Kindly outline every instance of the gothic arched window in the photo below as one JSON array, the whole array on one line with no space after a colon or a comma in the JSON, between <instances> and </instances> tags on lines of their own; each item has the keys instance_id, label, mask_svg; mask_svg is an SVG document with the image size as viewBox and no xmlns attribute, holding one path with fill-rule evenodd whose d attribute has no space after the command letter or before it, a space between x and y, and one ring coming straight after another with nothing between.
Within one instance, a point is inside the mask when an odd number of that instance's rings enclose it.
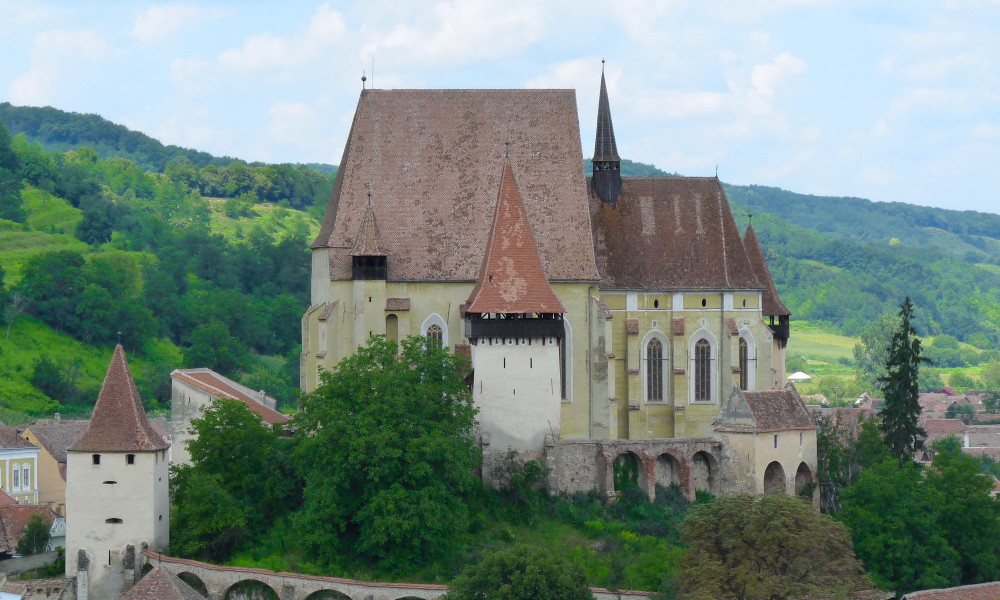
<instances>
[{"instance_id":1,"label":"gothic arched window","mask_svg":"<svg viewBox=\"0 0 1000 600\"><path fill-rule=\"evenodd\" d=\"M427 328L426 337L434 344L438 347L441 347L443 344L443 331L441 327L436 324L432 324Z\"/></svg>"},{"instance_id":2,"label":"gothic arched window","mask_svg":"<svg viewBox=\"0 0 1000 600\"><path fill-rule=\"evenodd\" d=\"M748 390L749 384L749 350L747 340L743 337L739 337L739 369L740 373L739 382L739 386L741 390Z\"/></svg>"},{"instance_id":3,"label":"gothic arched window","mask_svg":"<svg viewBox=\"0 0 1000 600\"><path fill-rule=\"evenodd\" d=\"M711 345L709 341L703 338L697 341L695 345L695 363L694 382L695 390L694 401L706 402L711 400Z\"/></svg>"},{"instance_id":4,"label":"gothic arched window","mask_svg":"<svg viewBox=\"0 0 1000 600\"><path fill-rule=\"evenodd\" d=\"M647 402L661 402L665 400L664 389L664 360L665 356L663 343L659 339L654 337L648 343L646 347L646 376L647 380L646 395Z\"/></svg>"}]
</instances>

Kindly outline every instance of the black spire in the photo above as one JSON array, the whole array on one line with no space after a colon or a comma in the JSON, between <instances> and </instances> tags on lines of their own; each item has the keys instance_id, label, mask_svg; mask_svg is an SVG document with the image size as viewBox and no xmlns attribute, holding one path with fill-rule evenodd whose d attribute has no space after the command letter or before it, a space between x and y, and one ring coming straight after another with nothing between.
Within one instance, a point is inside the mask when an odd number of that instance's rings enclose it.
<instances>
[{"instance_id":1,"label":"black spire","mask_svg":"<svg viewBox=\"0 0 1000 600\"><path fill-rule=\"evenodd\" d=\"M592 184L594 191L603 203L614 205L619 197L621 190L620 156L618 154L611 116L602 60L602 71L597 124L594 156L592 160L593 166Z\"/></svg>"}]
</instances>

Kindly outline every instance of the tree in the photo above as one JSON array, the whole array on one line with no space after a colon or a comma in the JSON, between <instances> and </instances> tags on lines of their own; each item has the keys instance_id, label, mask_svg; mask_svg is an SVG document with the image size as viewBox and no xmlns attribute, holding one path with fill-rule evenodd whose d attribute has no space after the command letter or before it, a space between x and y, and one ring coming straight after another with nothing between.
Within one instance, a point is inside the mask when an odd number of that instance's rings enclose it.
<instances>
[{"instance_id":1,"label":"tree","mask_svg":"<svg viewBox=\"0 0 1000 600\"><path fill-rule=\"evenodd\" d=\"M982 368L981 375L984 387L988 390L993 391L1000 391L1000 359L994 359L990 361Z\"/></svg>"},{"instance_id":2,"label":"tree","mask_svg":"<svg viewBox=\"0 0 1000 600\"><path fill-rule=\"evenodd\" d=\"M877 388L879 380L885 376L885 366L888 362L889 350L893 333L898 327L900 319L891 315L885 314L861 330L860 337L861 341L855 345L853 350L856 375L859 382L871 389Z\"/></svg>"},{"instance_id":3,"label":"tree","mask_svg":"<svg viewBox=\"0 0 1000 600\"><path fill-rule=\"evenodd\" d=\"M820 415L816 418L817 428L818 475L820 494L820 506L823 513L832 514L838 511L840 507L838 493L855 482L860 474L888 457L888 450L882 440L877 422L873 419L861 418L853 429L848 428L838 421L836 416Z\"/></svg>"},{"instance_id":4,"label":"tree","mask_svg":"<svg viewBox=\"0 0 1000 600\"><path fill-rule=\"evenodd\" d=\"M845 527L828 516L815 512L810 504L801 499L784 495L735 495L715 499L712 503L693 507L681 527L682 540L689 548L680 559L679 587L682 596L689 600L730 599L779 599L797 596L844 595L850 591L870 588L870 584L852 550L850 534Z\"/></svg>"},{"instance_id":5,"label":"tree","mask_svg":"<svg viewBox=\"0 0 1000 600\"><path fill-rule=\"evenodd\" d=\"M20 165L20 160L11 145L11 137L5 126L0 122L0 218L18 222L23 221L25 216L22 207Z\"/></svg>"},{"instance_id":6,"label":"tree","mask_svg":"<svg viewBox=\"0 0 1000 600\"><path fill-rule=\"evenodd\" d=\"M1000 502L990 497L993 486L992 478L981 473L979 461L962 451L959 441L954 436L936 441L933 447L935 453L932 465L925 478L925 485L943 500L938 506L938 524L944 537L958 554L961 573L960 584L981 583L1000 579Z\"/></svg>"},{"instance_id":7,"label":"tree","mask_svg":"<svg viewBox=\"0 0 1000 600\"><path fill-rule=\"evenodd\" d=\"M920 364L927 361L921 355L921 343L912 327L913 305L907 296L900 308L898 329L893 333L886 365L886 375L879 379L885 399L885 405L881 413L881 429L891 454L901 461L911 460L914 452L923 449L926 433L917 423L921 409L918 401L919 393L918 381Z\"/></svg>"},{"instance_id":8,"label":"tree","mask_svg":"<svg viewBox=\"0 0 1000 600\"><path fill-rule=\"evenodd\" d=\"M441 600L534 600L543 598L547 600L592 600L593 596L588 587L582 569L555 555L525 546L514 546L504 550L487 554L480 562L469 565L451 585L448 593Z\"/></svg>"},{"instance_id":9,"label":"tree","mask_svg":"<svg viewBox=\"0 0 1000 600\"><path fill-rule=\"evenodd\" d=\"M47 519L41 514L35 513L30 516L26 525L22 528L21 537L17 544L17 552L22 555L26 556L45 552L48 548L50 537L51 521Z\"/></svg>"},{"instance_id":10,"label":"tree","mask_svg":"<svg viewBox=\"0 0 1000 600\"><path fill-rule=\"evenodd\" d=\"M376 335L353 355L340 362L335 371L322 373L320 387L300 400L301 413L296 417L301 438L294 459L305 481L304 507L298 516L297 527L307 546L331 562L340 551L378 562L391 569L406 568L449 556L455 549L457 536L468 529L468 515L464 495L480 485L474 474L481 459L473 434L475 409L463 376L466 367L462 359L422 338L407 338L398 354L396 344Z\"/></svg>"},{"instance_id":11,"label":"tree","mask_svg":"<svg viewBox=\"0 0 1000 600\"><path fill-rule=\"evenodd\" d=\"M972 423L975 418L975 410L973 406L969 404L952 404L946 411L945 417L951 419L960 419L964 424L968 425Z\"/></svg>"},{"instance_id":12,"label":"tree","mask_svg":"<svg viewBox=\"0 0 1000 600\"><path fill-rule=\"evenodd\" d=\"M938 490L924 485L923 470L913 461L902 464L890 457L875 467L862 473L855 484L841 492L842 509L836 515L850 530L858 556L880 589L894 590L899 594L915 590L957 585L960 579L959 555L948 542L938 522L938 509L945 501Z\"/></svg>"},{"instance_id":13,"label":"tree","mask_svg":"<svg viewBox=\"0 0 1000 600\"><path fill-rule=\"evenodd\" d=\"M171 549L181 556L213 561L222 561L228 558L238 542L242 539L248 521L247 517L254 509L240 503L223 487L223 483L218 476L183 464L174 470L171 479Z\"/></svg>"},{"instance_id":14,"label":"tree","mask_svg":"<svg viewBox=\"0 0 1000 600\"><path fill-rule=\"evenodd\" d=\"M185 364L190 368L203 367L208 368L218 372L231 374L244 366L247 360L246 353L241 343L231 335L228 326L218 321L211 321L197 326L192 333L192 344L185 353Z\"/></svg>"}]
</instances>

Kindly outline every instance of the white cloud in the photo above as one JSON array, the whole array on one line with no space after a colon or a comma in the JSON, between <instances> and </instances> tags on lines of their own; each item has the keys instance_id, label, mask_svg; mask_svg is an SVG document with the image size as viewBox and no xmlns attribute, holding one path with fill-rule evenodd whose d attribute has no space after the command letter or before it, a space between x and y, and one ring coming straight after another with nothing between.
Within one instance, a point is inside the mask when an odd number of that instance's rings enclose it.
<instances>
[{"instance_id":1,"label":"white cloud","mask_svg":"<svg viewBox=\"0 0 1000 600\"><path fill-rule=\"evenodd\" d=\"M314 64L345 34L347 28L342 14L326 3L319 6L304 31L288 37L281 37L266 33L251 36L246 39L242 47L225 50L218 58L219 65L225 69L246 73L265 71L284 71Z\"/></svg>"},{"instance_id":2,"label":"white cloud","mask_svg":"<svg viewBox=\"0 0 1000 600\"><path fill-rule=\"evenodd\" d=\"M232 11L218 7L205 7L183 3L172 3L152 7L136 16L133 27L132 36L144 43L160 42L182 31L195 28L203 24L223 17Z\"/></svg>"},{"instance_id":3,"label":"white cloud","mask_svg":"<svg viewBox=\"0 0 1000 600\"><path fill-rule=\"evenodd\" d=\"M877 167L873 167L866 170L861 173L861 179L864 183L880 186L884 186L893 182L893 175L888 169Z\"/></svg>"},{"instance_id":4,"label":"white cloud","mask_svg":"<svg viewBox=\"0 0 1000 600\"><path fill-rule=\"evenodd\" d=\"M454 0L450 2L438 2L428 11L420 4L419 13L412 21L399 22L385 31L379 31L376 27L363 32L367 39L360 52L360 57L365 63L374 57L380 60L384 58L395 64L421 64L428 67L469 63L476 60L493 59L520 53L529 45L542 38L544 31L542 15L538 7L533 4L515 5L499 0Z\"/></svg>"},{"instance_id":5,"label":"white cloud","mask_svg":"<svg viewBox=\"0 0 1000 600\"><path fill-rule=\"evenodd\" d=\"M767 99L773 99L775 95L775 88L805 71L807 66L806 62L787 51L778 55L772 63L757 65L752 69L751 80L755 91Z\"/></svg>"},{"instance_id":6,"label":"white cloud","mask_svg":"<svg viewBox=\"0 0 1000 600\"><path fill-rule=\"evenodd\" d=\"M35 38L30 70L11 81L7 91L8 97L13 104L36 105L51 103L53 94L59 86L65 73L72 70L74 66L93 64L109 54L110 48L95 31L77 31L52 30L39 33Z\"/></svg>"}]
</instances>

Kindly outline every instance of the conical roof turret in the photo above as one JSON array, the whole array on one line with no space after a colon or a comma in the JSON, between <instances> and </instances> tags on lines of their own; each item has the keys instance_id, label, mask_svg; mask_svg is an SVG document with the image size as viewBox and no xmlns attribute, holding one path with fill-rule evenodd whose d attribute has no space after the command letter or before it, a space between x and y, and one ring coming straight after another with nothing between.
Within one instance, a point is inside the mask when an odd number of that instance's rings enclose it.
<instances>
[{"instance_id":1,"label":"conical roof turret","mask_svg":"<svg viewBox=\"0 0 1000 600\"><path fill-rule=\"evenodd\" d=\"M505 158L495 213L478 281L469 298L466 312L475 314L498 313L519 313L523 314L546 313L564 313L565 309L551 287L545 275L528 218L512 172L509 158Z\"/></svg>"},{"instance_id":2,"label":"conical roof turret","mask_svg":"<svg viewBox=\"0 0 1000 600\"><path fill-rule=\"evenodd\" d=\"M596 135L594 155L592 159L594 163L611 161L620 162L620 157L618 153L616 144L605 77L602 67Z\"/></svg>"},{"instance_id":3,"label":"conical roof turret","mask_svg":"<svg viewBox=\"0 0 1000 600\"><path fill-rule=\"evenodd\" d=\"M148 421L134 380L129 369L123 347L119 344L115 349L100 391L88 426L78 441L67 450L79 452L128 452L165 450L170 446L153 430Z\"/></svg>"},{"instance_id":4,"label":"conical roof turret","mask_svg":"<svg viewBox=\"0 0 1000 600\"><path fill-rule=\"evenodd\" d=\"M380 242L380 235L375 214L373 208L371 198L371 193L369 190L367 207L363 217L361 225L350 254L353 256L386 256L385 252Z\"/></svg>"}]
</instances>

